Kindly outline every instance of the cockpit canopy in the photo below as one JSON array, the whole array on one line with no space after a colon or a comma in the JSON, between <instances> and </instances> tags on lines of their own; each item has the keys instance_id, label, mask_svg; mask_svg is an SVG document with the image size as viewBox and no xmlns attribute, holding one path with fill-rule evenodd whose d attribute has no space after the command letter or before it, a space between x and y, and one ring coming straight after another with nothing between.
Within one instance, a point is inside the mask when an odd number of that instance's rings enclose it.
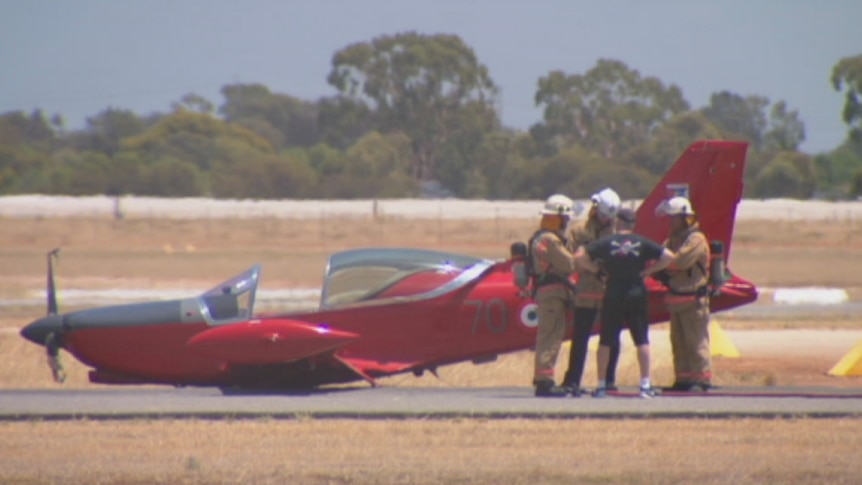
<instances>
[{"instance_id":1,"label":"cockpit canopy","mask_svg":"<svg viewBox=\"0 0 862 485\"><path fill-rule=\"evenodd\" d=\"M244 272L223 282L202 294L199 298L203 305L204 317L212 323L228 323L234 321L250 319L253 314L253 309L257 287L259 283L261 269L260 265L255 265Z\"/></svg>"},{"instance_id":2,"label":"cockpit canopy","mask_svg":"<svg viewBox=\"0 0 862 485\"><path fill-rule=\"evenodd\" d=\"M368 302L379 302L396 299L432 297L452 290L472 280L493 264L489 260L429 250L398 248L374 248L353 250L333 254L329 259L325 273L320 305L322 309Z\"/></svg>"}]
</instances>

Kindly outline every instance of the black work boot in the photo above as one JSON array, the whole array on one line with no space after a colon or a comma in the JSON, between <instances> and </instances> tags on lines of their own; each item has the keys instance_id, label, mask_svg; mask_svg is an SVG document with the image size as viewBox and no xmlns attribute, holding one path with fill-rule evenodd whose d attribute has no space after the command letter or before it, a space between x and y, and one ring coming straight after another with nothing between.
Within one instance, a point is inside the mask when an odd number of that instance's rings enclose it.
<instances>
[{"instance_id":1,"label":"black work boot","mask_svg":"<svg viewBox=\"0 0 862 485\"><path fill-rule=\"evenodd\" d=\"M557 386L553 381L547 380L549 381L542 381L536 384L535 395L537 397L566 397L570 392L565 388L561 386Z\"/></svg>"},{"instance_id":2,"label":"black work boot","mask_svg":"<svg viewBox=\"0 0 862 485\"><path fill-rule=\"evenodd\" d=\"M580 397L585 394L589 392L582 388L578 385L570 382L565 382L560 386L573 397Z\"/></svg>"},{"instance_id":3,"label":"black work boot","mask_svg":"<svg viewBox=\"0 0 862 485\"><path fill-rule=\"evenodd\" d=\"M589 391L579 386L572 386L569 391L571 396L577 398L581 397L581 396L589 394Z\"/></svg>"},{"instance_id":4,"label":"black work boot","mask_svg":"<svg viewBox=\"0 0 862 485\"><path fill-rule=\"evenodd\" d=\"M695 387L695 383L691 382L681 381L677 381L671 386L662 388L663 391L684 392L690 391Z\"/></svg>"},{"instance_id":5,"label":"black work boot","mask_svg":"<svg viewBox=\"0 0 862 485\"><path fill-rule=\"evenodd\" d=\"M703 391L705 392L711 390L715 390L719 388L711 383L712 382L706 381L699 381L693 384L693 388L698 388Z\"/></svg>"}]
</instances>

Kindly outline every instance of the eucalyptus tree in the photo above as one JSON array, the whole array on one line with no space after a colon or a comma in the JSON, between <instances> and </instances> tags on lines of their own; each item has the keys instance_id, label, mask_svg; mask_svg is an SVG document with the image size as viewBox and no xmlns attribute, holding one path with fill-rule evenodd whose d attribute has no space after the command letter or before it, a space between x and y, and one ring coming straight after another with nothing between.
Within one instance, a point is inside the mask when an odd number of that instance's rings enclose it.
<instances>
[{"instance_id":1,"label":"eucalyptus tree","mask_svg":"<svg viewBox=\"0 0 862 485\"><path fill-rule=\"evenodd\" d=\"M461 175L470 171L474 162L474 152L481 146L483 137L500 126L495 106L498 90L485 65L480 62L474 51L457 36L444 34L427 35L411 32L393 35L386 35L347 46L334 54L328 82L343 95L365 106L374 117L377 129L383 133L402 132L409 138L412 157L410 173L415 179L424 180L442 178L442 182L451 184L455 174ZM453 162L457 167L445 165Z\"/></svg>"},{"instance_id":2,"label":"eucalyptus tree","mask_svg":"<svg viewBox=\"0 0 862 485\"><path fill-rule=\"evenodd\" d=\"M689 105L678 86L665 84L656 77L645 77L618 60L600 59L593 68L582 74L569 74L556 70L539 79L534 101L543 111L543 120L532 127L531 131L539 144L552 153L577 145L606 158L615 158L632 148L647 142L653 133L673 116L689 109Z\"/></svg>"}]
</instances>

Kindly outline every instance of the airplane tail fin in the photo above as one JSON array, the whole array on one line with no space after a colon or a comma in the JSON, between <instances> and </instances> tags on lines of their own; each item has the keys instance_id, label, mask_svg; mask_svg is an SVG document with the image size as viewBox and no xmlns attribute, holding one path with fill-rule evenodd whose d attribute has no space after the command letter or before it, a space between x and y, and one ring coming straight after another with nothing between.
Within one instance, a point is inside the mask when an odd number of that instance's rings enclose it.
<instances>
[{"instance_id":1,"label":"airplane tail fin","mask_svg":"<svg viewBox=\"0 0 862 485\"><path fill-rule=\"evenodd\" d=\"M699 141L690 145L638 208L635 232L660 242L666 239L669 229L669 218L656 215L656 209L664 200L676 196L683 196L689 199L700 223L700 227L709 241L717 240L724 243L726 262L729 258L737 206L741 198L748 143L736 141Z\"/></svg>"}]
</instances>

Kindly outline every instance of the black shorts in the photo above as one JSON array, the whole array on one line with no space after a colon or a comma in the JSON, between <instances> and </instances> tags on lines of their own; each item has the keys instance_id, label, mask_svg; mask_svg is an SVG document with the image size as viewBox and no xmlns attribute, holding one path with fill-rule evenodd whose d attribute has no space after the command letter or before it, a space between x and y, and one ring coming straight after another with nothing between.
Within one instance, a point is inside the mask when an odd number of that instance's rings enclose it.
<instances>
[{"instance_id":1,"label":"black shorts","mask_svg":"<svg viewBox=\"0 0 862 485\"><path fill-rule=\"evenodd\" d=\"M636 346L649 344L648 333L648 299L645 293L637 292L639 294L606 295L603 301L602 314L602 329L600 335L600 345L611 346L619 343L619 333L627 323L632 339Z\"/></svg>"}]
</instances>

